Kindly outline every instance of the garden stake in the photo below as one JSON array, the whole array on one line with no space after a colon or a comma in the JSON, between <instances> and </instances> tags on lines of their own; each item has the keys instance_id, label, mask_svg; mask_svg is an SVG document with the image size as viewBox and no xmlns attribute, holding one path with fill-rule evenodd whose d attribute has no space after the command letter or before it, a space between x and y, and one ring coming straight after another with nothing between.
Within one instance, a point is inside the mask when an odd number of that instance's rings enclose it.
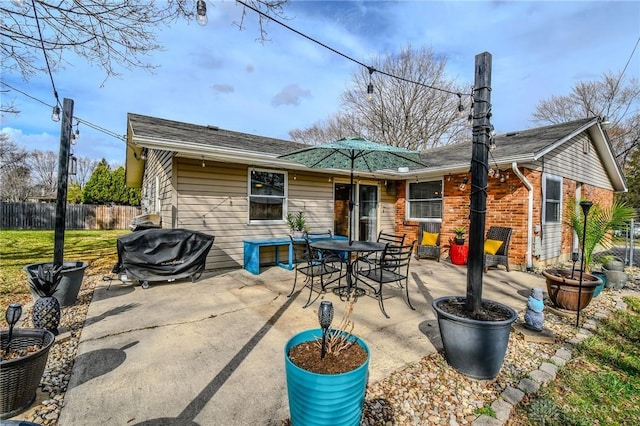
<instances>
[{"instance_id":1,"label":"garden stake","mask_svg":"<svg viewBox=\"0 0 640 426\"><path fill-rule=\"evenodd\" d=\"M584 222L582 244L582 254L580 274L579 282L578 301L577 314L576 323L576 327L580 326L579 325L580 312L581 302L581 295L583 276L583 272L585 267L585 263L584 254L586 237L587 217L590 209L593 203L590 201L586 200L579 203L582 208L584 216Z\"/></svg>"},{"instance_id":2,"label":"garden stake","mask_svg":"<svg viewBox=\"0 0 640 426\"><path fill-rule=\"evenodd\" d=\"M22 306L17 303L13 303L8 306L5 314L5 318L9 326L9 330L8 334L7 345L5 349L5 353L6 355L9 351L12 338L12 334L14 326L18 321L22 313Z\"/></svg>"},{"instance_id":3,"label":"garden stake","mask_svg":"<svg viewBox=\"0 0 640 426\"><path fill-rule=\"evenodd\" d=\"M324 359L326 352L326 337L327 333L332 321L333 317L333 307L332 302L328 301L322 301L319 308L318 313L318 317L320 325L322 329L322 340L321 355L321 359Z\"/></svg>"}]
</instances>

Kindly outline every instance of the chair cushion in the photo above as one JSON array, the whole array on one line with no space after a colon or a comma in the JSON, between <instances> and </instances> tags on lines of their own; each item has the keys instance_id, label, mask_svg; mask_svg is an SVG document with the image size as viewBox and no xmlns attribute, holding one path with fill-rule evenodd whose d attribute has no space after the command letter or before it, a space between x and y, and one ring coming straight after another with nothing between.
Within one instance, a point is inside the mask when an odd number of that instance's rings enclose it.
<instances>
[{"instance_id":1,"label":"chair cushion","mask_svg":"<svg viewBox=\"0 0 640 426\"><path fill-rule=\"evenodd\" d=\"M428 246L435 246L439 235L438 233L423 232L421 243L421 245Z\"/></svg>"},{"instance_id":2,"label":"chair cushion","mask_svg":"<svg viewBox=\"0 0 640 426\"><path fill-rule=\"evenodd\" d=\"M484 248L484 252L487 254L491 255L495 255L502 245L504 241L498 240L488 239L485 241Z\"/></svg>"}]
</instances>

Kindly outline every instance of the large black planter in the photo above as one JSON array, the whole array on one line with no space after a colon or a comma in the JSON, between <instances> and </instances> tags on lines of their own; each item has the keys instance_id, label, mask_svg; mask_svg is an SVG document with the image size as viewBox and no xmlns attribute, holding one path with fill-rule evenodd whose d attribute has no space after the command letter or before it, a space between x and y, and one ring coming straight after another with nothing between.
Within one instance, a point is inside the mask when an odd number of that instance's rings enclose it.
<instances>
[{"instance_id":1,"label":"large black planter","mask_svg":"<svg viewBox=\"0 0 640 426\"><path fill-rule=\"evenodd\" d=\"M510 307L484 298L483 303L498 305L511 315L508 319L500 321L490 321L478 320L457 316L440 309L439 304L453 299L460 303L464 303L466 297L455 297L449 296L436 299L432 302L432 306L437 315L440 332L444 348L444 354L447 361L455 370L469 377L480 379L491 379L497 376L503 363L507 348L512 324L518 317L516 311Z\"/></svg>"},{"instance_id":2,"label":"large black planter","mask_svg":"<svg viewBox=\"0 0 640 426\"><path fill-rule=\"evenodd\" d=\"M63 269L61 272L62 278L58 286L56 291L53 295L59 302L61 307L70 306L76 302L83 279L85 270L88 266L88 262L78 261L67 261L63 263ZM38 266L51 267L53 262L47 262L45 263L38 263L27 265L22 269L27 273L30 284L33 277L37 276ZM34 301L40 297L30 288Z\"/></svg>"},{"instance_id":3,"label":"large black planter","mask_svg":"<svg viewBox=\"0 0 640 426\"><path fill-rule=\"evenodd\" d=\"M36 396L36 391L40 383L47 361L49 350L55 340L55 336L49 331L38 329L21 329L17 328L12 331L11 349L22 349L35 345L41 346L39 350L26 356L0 363L0 419L6 419L12 417L25 410L32 404ZM8 330L2 330L0 334L0 346L3 350L7 347Z\"/></svg>"}]
</instances>

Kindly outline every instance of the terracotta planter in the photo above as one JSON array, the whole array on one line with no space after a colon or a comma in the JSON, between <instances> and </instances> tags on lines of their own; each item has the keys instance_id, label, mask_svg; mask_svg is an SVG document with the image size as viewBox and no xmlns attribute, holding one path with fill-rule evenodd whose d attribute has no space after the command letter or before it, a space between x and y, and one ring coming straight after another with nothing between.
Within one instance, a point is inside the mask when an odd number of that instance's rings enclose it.
<instances>
[{"instance_id":1,"label":"terracotta planter","mask_svg":"<svg viewBox=\"0 0 640 426\"><path fill-rule=\"evenodd\" d=\"M542 272L546 279L547 289L550 298L554 305L561 309L572 311L578 311L578 308L583 309L589 304L593 297L597 287L603 282L596 276L586 272L582 274L582 285L580 285L580 270L573 271L573 275L571 269L547 269Z\"/></svg>"}]
</instances>

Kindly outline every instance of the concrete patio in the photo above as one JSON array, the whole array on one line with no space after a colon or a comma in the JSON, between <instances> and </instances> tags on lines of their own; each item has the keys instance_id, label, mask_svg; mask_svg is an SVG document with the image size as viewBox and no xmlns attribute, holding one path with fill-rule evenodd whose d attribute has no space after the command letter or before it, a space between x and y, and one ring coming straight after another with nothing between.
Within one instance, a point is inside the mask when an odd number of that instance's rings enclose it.
<instances>
[{"instance_id":1,"label":"concrete patio","mask_svg":"<svg viewBox=\"0 0 640 426\"><path fill-rule=\"evenodd\" d=\"M283 348L287 340L298 331L317 327L317 309L320 300L331 300L336 310L334 324L340 321L345 303L330 292L324 294L309 307L302 310L308 294L307 288L287 299L293 280L293 272L277 267L269 267L255 275L239 270L208 274L195 283L188 281L152 284L149 289L114 281L109 291L106 284L96 289L89 309L69 387L59 421L60 425L142 424L147 425L277 425L288 417ZM420 260L411 262L409 286L414 312L404 303L403 291L394 288L386 293L385 308L391 319L385 318L379 309L377 300L366 295L358 299L352 318L356 324L354 332L367 341L371 351L370 381L377 381L437 350L440 346L437 324L431 305L432 299L447 295L464 295L466 291L466 267L455 266L447 261ZM484 297L510 305L522 315L530 288L545 286L541 276L516 271L490 270L484 277Z\"/></svg>"}]
</instances>

